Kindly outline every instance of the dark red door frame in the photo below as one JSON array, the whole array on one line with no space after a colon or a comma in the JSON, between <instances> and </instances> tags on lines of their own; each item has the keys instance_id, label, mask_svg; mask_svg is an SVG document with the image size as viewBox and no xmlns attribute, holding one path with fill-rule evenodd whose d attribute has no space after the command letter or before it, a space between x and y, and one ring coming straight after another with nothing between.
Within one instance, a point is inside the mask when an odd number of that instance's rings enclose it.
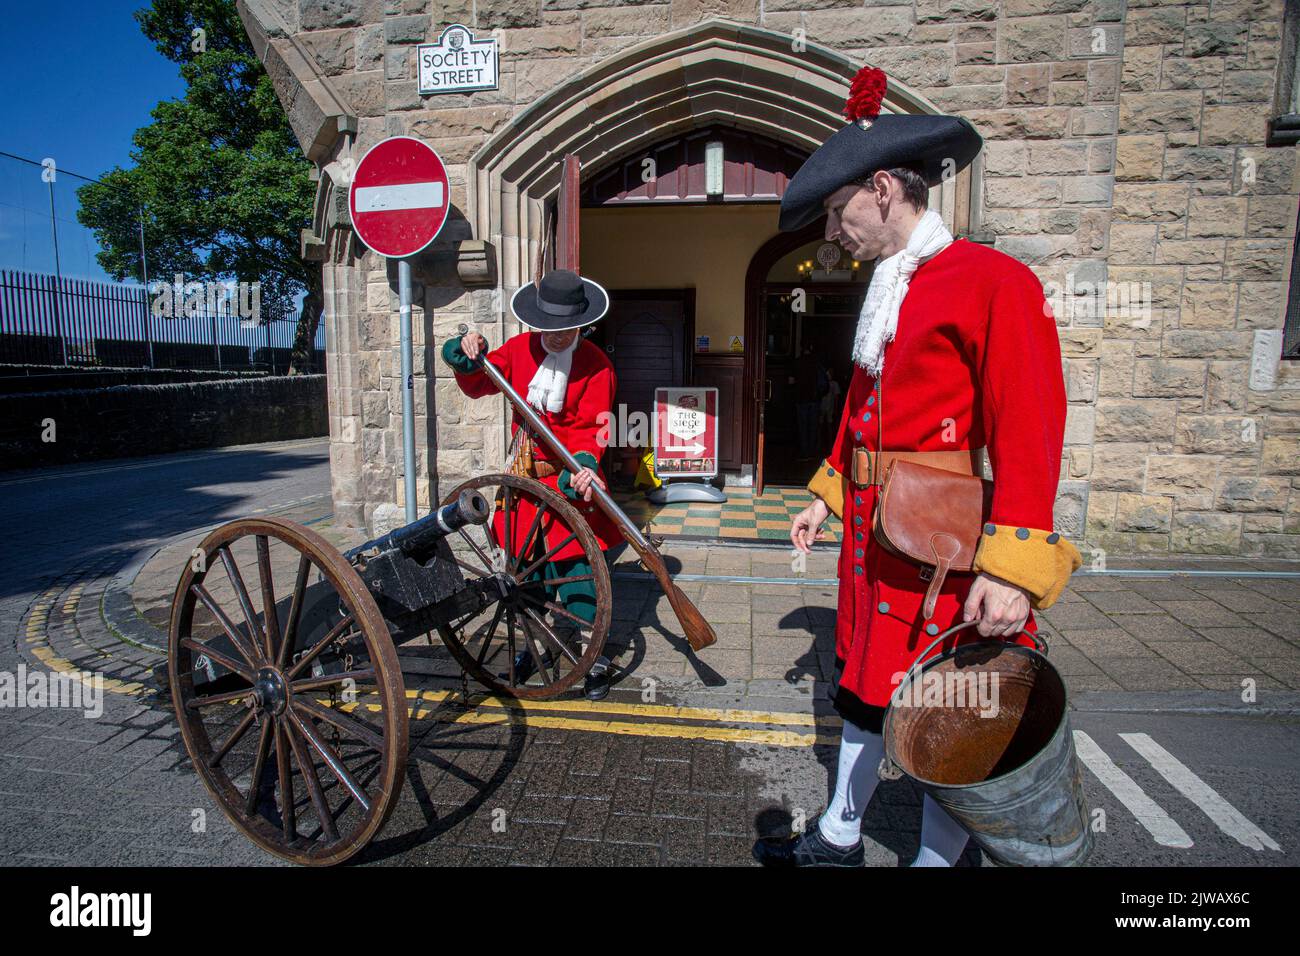
<instances>
[{"instance_id":1,"label":"dark red door frame","mask_svg":"<svg viewBox=\"0 0 1300 956\"><path fill-rule=\"evenodd\" d=\"M778 234L767 241L751 258L745 281L745 326L744 375L745 391L742 421L743 448L741 460L754 463L754 495L762 494L763 422L763 408L766 390L766 331L762 316L761 299L766 278L772 266L784 256L800 246L824 237L826 220L820 216L816 221L795 232Z\"/></svg>"},{"instance_id":2,"label":"dark red door frame","mask_svg":"<svg viewBox=\"0 0 1300 956\"><path fill-rule=\"evenodd\" d=\"M566 154L563 158L559 193L556 229L555 268L573 271L580 274L579 261L580 240L579 231L581 188L581 171L580 162L576 154Z\"/></svg>"}]
</instances>

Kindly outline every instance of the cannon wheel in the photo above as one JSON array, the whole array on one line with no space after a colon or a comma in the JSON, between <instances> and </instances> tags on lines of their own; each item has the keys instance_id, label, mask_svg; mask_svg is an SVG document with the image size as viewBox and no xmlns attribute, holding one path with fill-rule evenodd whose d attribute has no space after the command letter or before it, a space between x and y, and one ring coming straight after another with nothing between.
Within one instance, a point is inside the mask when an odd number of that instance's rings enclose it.
<instances>
[{"instance_id":1,"label":"cannon wheel","mask_svg":"<svg viewBox=\"0 0 1300 956\"><path fill-rule=\"evenodd\" d=\"M500 598L475 615L437 627L442 639L463 669L487 688L504 695L526 699L546 699L564 693L585 677L604 647L611 620L611 588L608 568L597 539L580 512L558 493L535 479L505 474L481 476L459 485L444 501L453 502L464 489L482 490L493 508L486 526L460 529L459 538L449 537L467 581L493 584L488 592ZM593 574L554 579L553 583L591 579L596 593L596 620L590 624L569 613L545 588L540 571L550 554L572 539L579 543ZM521 530L510 531L519 502L529 503L535 510L516 553L501 548L494 523L500 511L504 539L514 542ZM521 651L530 654L536 672L525 681L519 680L513 664ZM545 549L540 526L553 523L565 529L555 548Z\"/></svg>"},{"instance_id":2,"label":"cannon wheel","mask_svg":"<svg viewBox=\"0 0 1300 956\"><path fill-rule=\"evenodd\" d=\"M399 661L384 620L355 570L322 536L293 522L271 517L237 520L217 528L202 541L181 576L172 602L168 670L173 705L187 751L202 781L230 820L252 841L273 854L300 864L327 865L342 862L364 847L381 830L399 795L407 756L409 720ZM213 661L223 669L219 680L196 687L194 675L207 672ZM311 603L310 625L303 625L304 604ZM251 597L245 581L255 584L258 598Z\"/></svg>"}]
</instances>

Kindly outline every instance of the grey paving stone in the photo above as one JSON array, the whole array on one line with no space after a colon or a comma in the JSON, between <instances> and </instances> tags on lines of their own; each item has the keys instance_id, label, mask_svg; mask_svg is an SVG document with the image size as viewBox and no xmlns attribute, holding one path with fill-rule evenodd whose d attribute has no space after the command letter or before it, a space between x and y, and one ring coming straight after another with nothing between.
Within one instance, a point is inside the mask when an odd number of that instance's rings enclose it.
<instances>
[{"instance_id":1,"label":"grey paving stone","mask_svg":"<svg viewBox=\"0 0 1300 956\"><path fill-rule=\"evenodd\" d=\"M667 822L664 818L655 817L643 814L614 814L607 820L604 832L604 841L608 844L635 844L658 848L662 844Z\"/></svg>"},{"instance_id":2,"label":"grey paving stone","mask_svg":"<svg viewBox=\"0 0 1300 956\"><path fill-rule=\"evenodd\" d=\"M1258 668L1271 677L1292 689L1300 689L1300 677L1297 677L1294 664L1290 659L1254 658L1251 662L1252 666Z\"/></svg>"},{"instance_id":3,"label":"grey paving stone","mask_svg":"<svg viewBox=\"0 0 1300 956\"><path fill-rule=\"evenodd\" d=\"M1194 675L1207 674L1217 674L1248 675L1252 668L1250 664L1216 644L1208 641L1196 642L1176 642L1164 644L1152 642L1149 646L1185 673Z\"/></svg>"},{"instance_id":4,"label":"grey paving stone","mask_svg":"<svg viewBox=\"0 0 1300 956\"><path fill-rule=\"evenodd\" d=\"M1201 635L1195 630L1183 623L1165 615L1133 615L1113 614L1108 616L1111 622L1142 641L1157 640L1166 642L1180 640L1195 641L1201 639Z\"/></svg>"},{"instance_id":5,"label":"grey paving stone","mask_svg":"<svg viewBox=\"0 0 1300 956\"><path fill-rule=\"evenodd\" d=\"M611 813L612 801L608 800L580 799L573 802L568 819L565 824L564 833L565 838L598 841L602 838L605 825Z\"/></svg>"},{"instance_id":6,"label":"grey paving stone","mask_svg":"<svg viewBox=\"0 0 1300 956\"><path fill-rule=\"evenodd\" d=\"M1202 636L1229 651L1247 659L1262 657L1285 659L1293 659L1300 665L1300 648L1281 638L1260 629L1248 628L1201 628L1199 632Z\"/></svg>"},{"instance_id":7,"label":"grey paving stone","mask_svg":"<svg viewBox=\"0 0 1300 956\"><path fill-rule=\"evenodd\" d=\"M1241 621L1247 624L1261 629L1294 643L1300 643L1300 614L1293 612L1288 613L1242 614Z\"/></svg>"},{"instance_id":8,"label":"grey paving stone","mask_svg":"<svg viewBox=\"0 0 1300 956\"><path fill-rule=\"evenodd\" d=\"M514 846L508 862L512 865L546 866L550 863L563 833L563 826L557 825L516 823L514 827Z\"/></svg>"},{"instance_id":9,"label":"grey paving stone","mask_svg":"<svg viewBox=\"0 0 1300 956\"><path fill-rule=\"evenodd\" d=\"M1150 652L1142 642L1122 629L1112 627L1093 629L1063 629L1062 634L1069 644L1088 658L1094 661L1100 657L1123 657L1141 659L1150 657Z\"/></svg>"},{"instance_id":10,"label":"grey paving stone","mask_svg":"<svg viewBox=\"0 0 1300 956\"><path fill-rule=\"evenodd\" d=\"M1239 586L1231 588L1206 588L1199 591L1202 596L1222 605L1232 611L1248 613L1285 613L1289 610L1284 604L1248 588Z\"/></svg>"},{"instance_id":11,"label":"grey paving stone","mask_svg":"<svg viewBox=\"0 0 1300 956\"><path fill-rule=\"evenodd\" d=\"M1048 609L1036 613L1036 616L1041 616L1054 628L1058 630L1088 628L1103 628L1110 624L1106 614L1088 602L1081 602L1076 604L1058 604Z\"/></svg>"},{"instance_id":12,"label":"grey paving stone","mask_svg":"<svg viewBox=\"0 0 1300 956\"><path fill-rule=\"evenodd\" d=\"M1201 686L1195 678L1177 669L1173 664L1156 662L1149 659L1121 658L1098 658L1093 661L1123 690L1154 690L1193 689ZM1078 689L1098 690L1107 688L1087 685L1089 678L1084 677L1077 683Z\"/></svg>"},{"instance_id":13,"label":"grey paving stone","mask_svg":"<svg viewBox=\"0 0 1300 956\"><path fill-rule=\"evenodd\" d=\"M1215 602L1207 600L1193 601L1169 601L1161 600L1156 602L1173 618L1192 627L1217 627L1240 626L1245 623L1243 619Z\"/></svg>"},{"instance_id":14,"label":"grey paving stone","mask_svg":"<svg viewBox=\"0 0 1300 956\"><path fill-rule=\"evenodd\" d=\"M1116 589L1116 590L1093 591L1086 594L1087 600L1101 611L1108 614L1120 613L1129 614L1164 614L1163 609L1143 595L1133 591Z\"/></svg>"}]
</instances>

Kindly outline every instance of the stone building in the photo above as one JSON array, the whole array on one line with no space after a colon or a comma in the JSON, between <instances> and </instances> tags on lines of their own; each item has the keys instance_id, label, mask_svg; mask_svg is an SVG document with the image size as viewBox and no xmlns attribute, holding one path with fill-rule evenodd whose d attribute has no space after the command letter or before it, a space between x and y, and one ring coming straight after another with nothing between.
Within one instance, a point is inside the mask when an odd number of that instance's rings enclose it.
<instances>
[{"instance_id":1,"label":"stone building","mask_svg":"<svg viewBox=\"0 0 1300 956\"><path fill-rule=\"evenodd\" d=\"M1297 209L1296 6L1283 0L1001 0L239 0L240 15L320 179L316 217L303 248L322 263L325 276L333 498L340 519L370 527L391 522L403 497L395 269L362 247L350 230L346 196L352 165L377 140L402 133L428 141L451 172L451 218L436 242L414 261L418 484L421 509L467 476L502 466L505 434L502 403L463 401L436 349L464 322L498 343L517 328L504 303L551 251L565 155L580 161L580 270L616 293L601 339L620 373L620 400L639 407L652 384L716 384L723 399L721 463L732 483L791 480L785 372L804 342L833 354L854 320L870 264L818 265L823 223L797 236L777 232L777 205L786 181L810 151L840 126L849 80L864 62L889 74L888 111L961 113L986 139L978 161L930 197L955 234L991 244L1030 265L1047 285L1059 327L1070 403L1056 526L1088 550L1300 556L1300 367L1292 360L1300 305L1288 300ZM435 42L452 23L499 42L500 77L496 89L421 96L417 87L416 45ZM790 314L788 291L807 284L816 305L805 315Z\"/></svg>"}]
</instances>

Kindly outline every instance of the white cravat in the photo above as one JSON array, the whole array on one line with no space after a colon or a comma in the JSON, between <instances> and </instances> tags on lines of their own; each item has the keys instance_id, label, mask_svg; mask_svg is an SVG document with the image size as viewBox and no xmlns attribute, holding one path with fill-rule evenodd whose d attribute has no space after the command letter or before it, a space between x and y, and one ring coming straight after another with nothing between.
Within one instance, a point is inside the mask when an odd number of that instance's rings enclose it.
<instances>
[{"instance_id":1,"label":"white cravat","mask_svg":"<svg viewBox=\"0 0 1300 956\"><path fill-rule=\"evenodd\" d=\"M927 210L917 222L904 249L876 264L860 314L853 352L853 360L877 379L882 371L885 345L895 337L900 307L908 291L910 281L918 266L944 249L954 240L937 211Z\"/></svg>"},{"instance_id":2,"label":"white cravat","mask_svg":"<svg viewBox=\"0 0 1300 956\"><path fill-rule=\"evenodd\" d=\"M548 353L530 382L527 397L528 404L539 410L557 413L563 408L572 361L573 353L581 339L580 335L575 337L566 349L559 351L551 351L546 345L546 340L544 335L541 340L544 350Z\"/></svg>"}]
</instances>

